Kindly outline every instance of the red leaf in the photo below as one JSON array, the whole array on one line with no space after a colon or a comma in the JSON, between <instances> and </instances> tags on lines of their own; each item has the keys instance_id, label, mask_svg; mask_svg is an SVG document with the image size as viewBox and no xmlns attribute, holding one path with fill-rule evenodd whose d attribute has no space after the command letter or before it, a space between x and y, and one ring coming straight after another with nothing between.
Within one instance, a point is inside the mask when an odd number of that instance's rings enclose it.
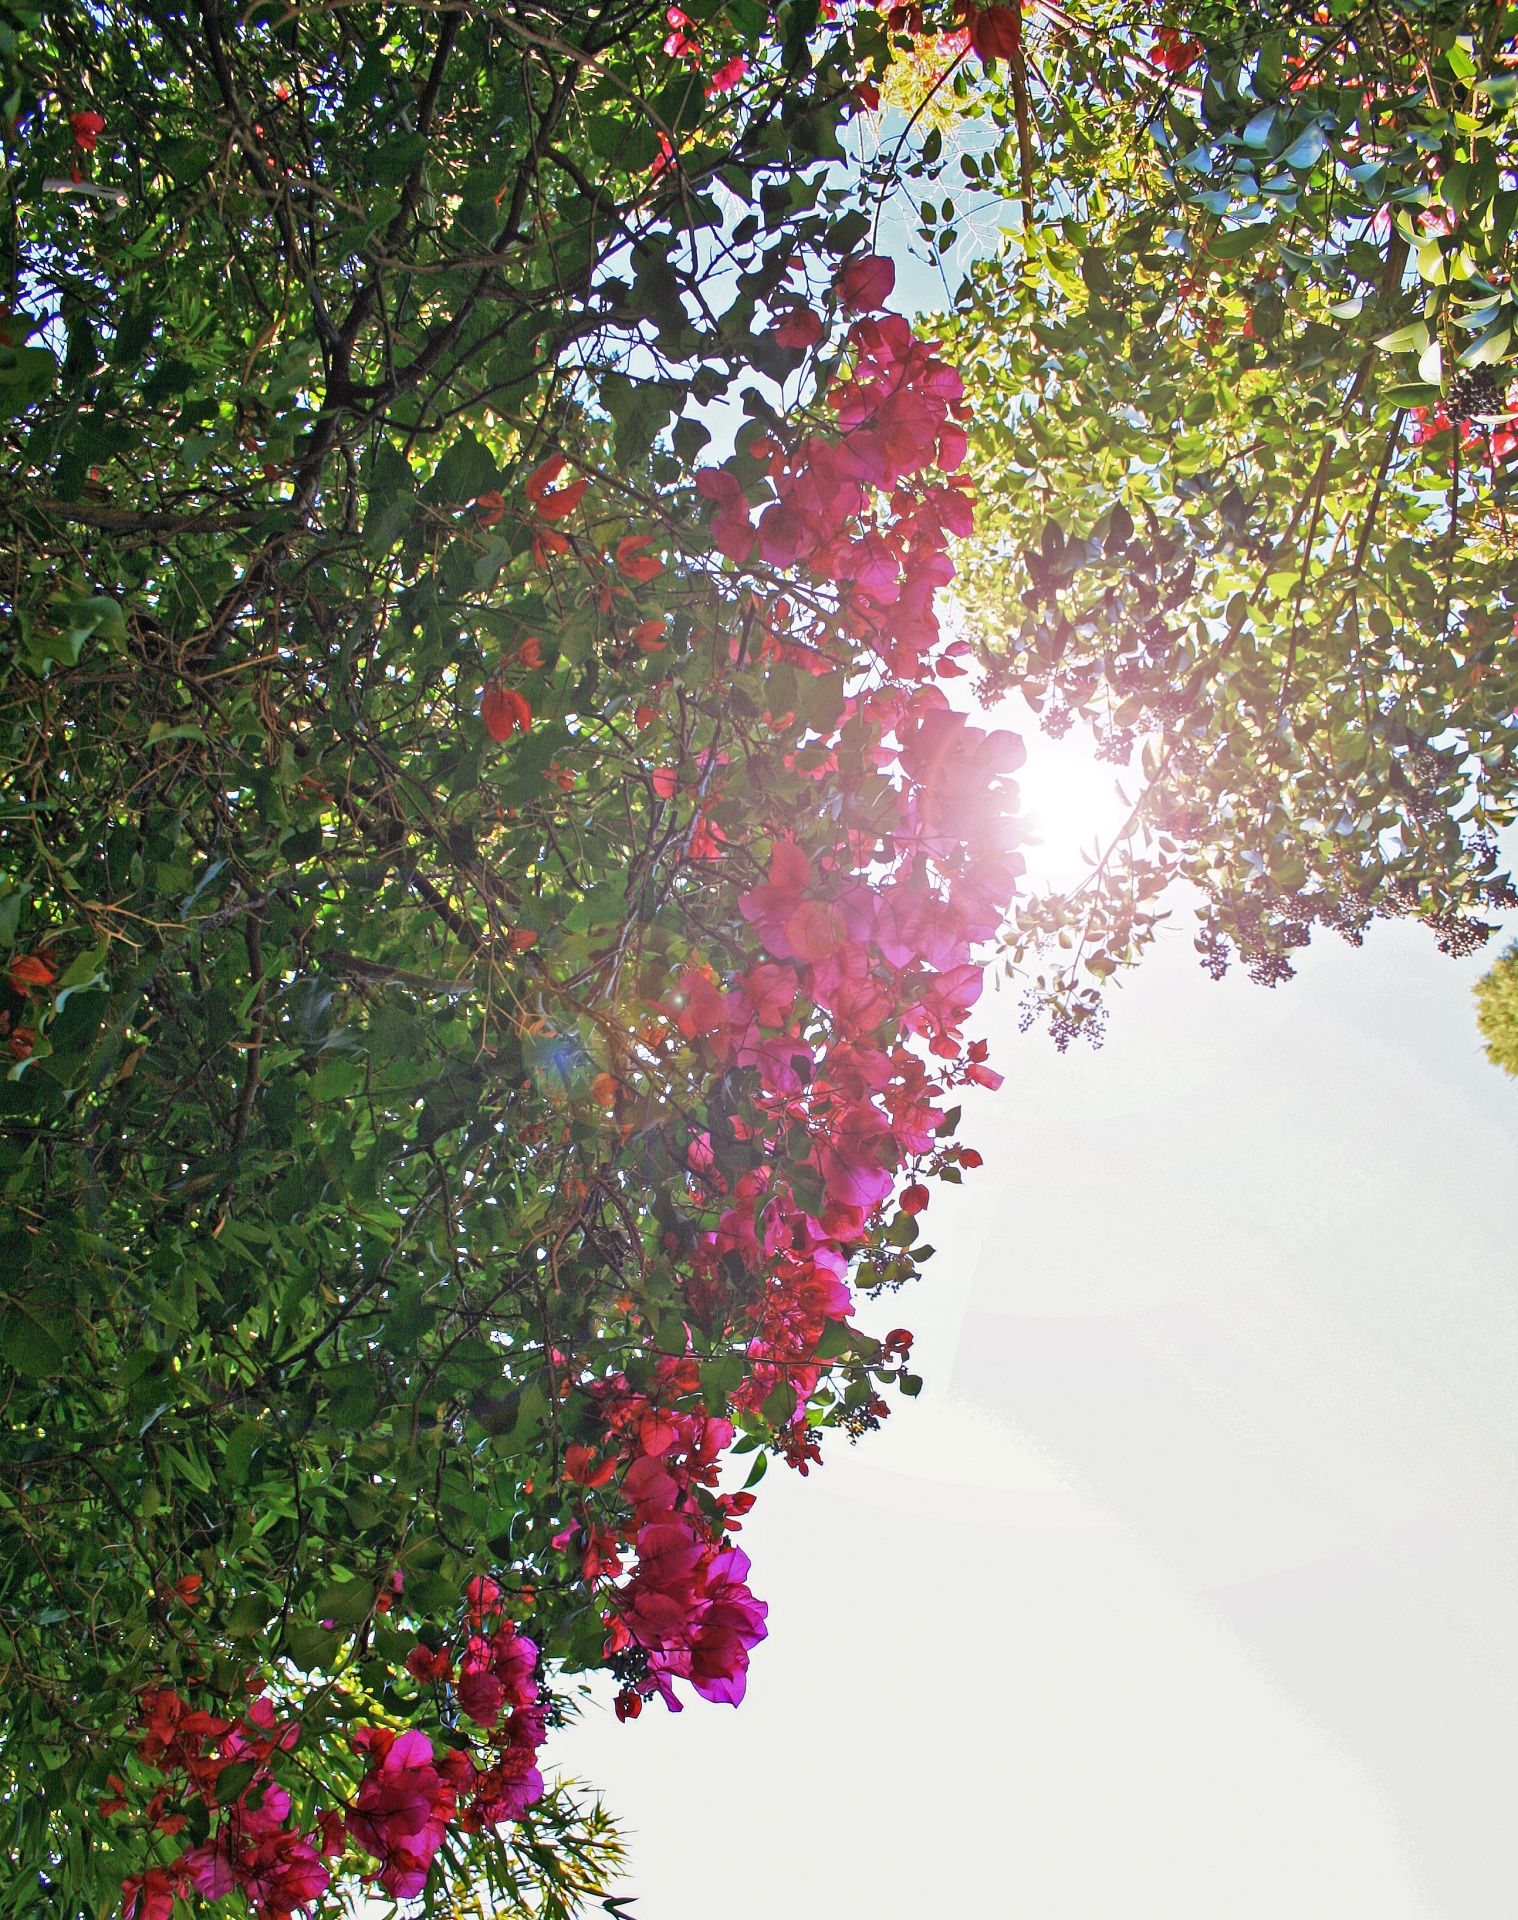
<instances>
[{"instance_id":1,"label":"red leaf","mask_svg":"<svg viewBox=\"0 0 1518 1920\"><path fill-rule=\"evenodd\" d=\"M24 956L12 961L9 972L10 982L15 990L22 993L33 987L45 987L51 984L56 976L54 970L42 960L34 956Z\"/></svg>"},{"instance_id":2,"label":"red leaf","mask_svg":"<svg viewBox=\"0 0 1518 1920\"><path fill-rule=\"evenodd\" d=\"M1020 36L1018 8L1000 5L983 8L968 4L968 0L959 0L958 12L969 32L971 46L983 63L999 58L1008 59L1016 52Z\"/></svg>"}]
</instances>

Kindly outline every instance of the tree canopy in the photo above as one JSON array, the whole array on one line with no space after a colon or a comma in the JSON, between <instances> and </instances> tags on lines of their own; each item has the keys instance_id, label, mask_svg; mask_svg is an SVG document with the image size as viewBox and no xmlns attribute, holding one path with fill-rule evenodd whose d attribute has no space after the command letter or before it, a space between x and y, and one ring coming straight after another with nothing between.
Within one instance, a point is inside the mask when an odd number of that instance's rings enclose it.
<instances>
[{"instance_id":1,"label":"tree canopy","mask_svg":"<svg viewBox=\"0 0 1518 1920\"><path fill-rule=\"evenodd\" d=\"M1099 1026L1100 983L1147 944L1172 879L1198 890L1200 957L1216 973L1235 955L1265 984L1283 979L1317 924L1356 940L1376 915L1416 915L1451 954L1472 951L1514 900L1496 845L1515 808L1514 560L1510 497L1518 439L1508 401L1518 128L1513 9L1474 5L1194 7L1156 12L1124 1L1072 11L1043 3L1030 14L1026 50L974 104L1000 131L994 151L962 160L966 191L1020 196L1032 219L996 258L977 264L945 336L976 405L972 460L983 509L965 596L997 689L1020 689L1052 734L1083 722L1134 798L1131 821L1082 890L1025 904L1012 943L1062 1036Z\"/></svg>"},{"instance_id":2,"label":"tree canopy","mask_svg":"<svg viewBox=\"0 0 1518 1920\"><path fill-rule=\"evenodd\" d=\"M543 1785L535 1756L586 1669L610 1669L629 1719L655 1696L737 1703L765 1617L735 1537L753 1494L718 1476L732 1453L808 1468L825 1429L861 1434L915 1387L906 1331L857 1325L854 1305L917 1271L926 1176L960 1177L953 1089L996 1079L961 1027L1014 879L1016 739L969 726L940 693L933 595L968 524L960 379L888 306L893 267L866 247L876 182L843 145L890 47L878 15L755 5L180 7L133 4L4 14L10 250L3 451L9 544L0 931L7 948L0 1145L11 1210L4 1241L0 1501L5 1911L168 1916L177 1897L289 1914L352 1887L567 1913L615 1867L618 1846L599 1807Z\"/></svg>"},{"instance_id":3,"label":"tree canopy","mask_svg":"<svg viewBox=\"0 0 1518 1920\"><path fill-rule=\"evenodd\" d=\"M1518 1076L1518 943L1509 946L1473 988L1478 1026L1483 1038L1488 1059L1510 1075Z\"/></svg>"},{"instance_id":4,"label":"tree canopy","mask_svg":"<svg viewBox=\"0 0 1518 1920\"><path fill-rule=\"evenodd\" d=\"M566 1916L609 1884L620 1842L593 1799L542 1779L537 1755L589 1672L612 1675L619 1713L741 1700L766 1617L737 1537L769 1461L802 1472L919 1389L893 1295L922 1269L929 1188L980 1163L957 1135L965 1091L999 1084L968 1024L1020 876L1016 735L974 724L950 695L973 663L936 599L956 578L992 691L1018 687L1053 730L1080 718L1142 782L1130 831L1075 897L1022 900L1006 943L1064 1036L1097 1026L1101 982L1143 947L1174 877L1202 888L1202 957L1277 979L1315 922L1355 935L1375 913L1416 912L1456 951L1509 899L1493 836L1511 818L1513 597L1506 526L1513 105L1511 14L1147 6L918 8L751 0L184 5L1 6L9 298L0 321L0 505L7 525L0 842L0 1156L9 1204L0 1247L0 1784L12 1833L0 1888L5 1913L169 1920L179 1900L283 1916L371 1892ZM951 165L1015 230L931 326L896 312L881 214L906 189L933 257L952 250Z\"/></svg>"}]
</instances>

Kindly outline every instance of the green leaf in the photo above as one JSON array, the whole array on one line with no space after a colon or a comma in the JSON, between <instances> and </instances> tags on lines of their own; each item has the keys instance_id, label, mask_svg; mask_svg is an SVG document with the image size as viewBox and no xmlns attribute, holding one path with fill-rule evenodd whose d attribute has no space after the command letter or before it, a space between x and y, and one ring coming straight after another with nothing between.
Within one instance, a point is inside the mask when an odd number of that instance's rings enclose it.
<instances>
[{"instance_id":1,"label":"green leaf","mask_svg":"<svg viewBox=\"0 0 1518 1920\"><path fill-rule=\"evenodd\" d=\"M217 1805L225 1807L235 1804L251 1783L258 1770L258 1763L255 1759L234 1762L222 1768L217 1776L215 1789Z\"/></svg>"},{"instance_id":2,"label":"green leaf","mask_svg":"<svg viewBox=\"0 0 1518 1920\"><path fill-rule=\"evenodd\" d=\"M342 1642L342 1636L335 1631L324 1629L317 1625L291 1623L286 1629L284 1637L291 1659L302 1671L330 1671Z\"/></svg>"},{"instance_id":3,"label":"green leaf","mask_svg":"<svg viewBox=\"0 0 1518 1920\"><path fill-rule=\"evenodd\" d=\"M1256 251L1271 235L1271 227L1267 224L1220 230L1207 242L1207 252L1214 258L1225 261L1237 261Z\"/></svg>"},{"instance_id":4,"label":"green leaf","mask_svg":"<svg viewBox=\"0 0 1518 1920\"><path fill-rule=\"evenodd\" d=\"M400 135L380 142L370 149L366 163L369 180L382 187L396 187L405 182L422 162L427 150L425 136L413 133Z\"/></svg>"},{"instance_id":5,"label":"green leaf","mask_svg":"<svg viewBox=\"0 0 1518 1920\"><path fill-rule=\"evenodd\" d=\"M0 347L0 414L13 416L44 397L52 387L57 377L58 365L55 357L46 347Z\"/></svg>"},{"instance_id":6,"label":"green leaf","mask_svg":"<svg viewBox=\"0 0 1518 1920\"><path fill-rule=\"evenodd\" d=\"M313 1604L318 1620L333 1620L338 1627L355 1627L368 1617L373 1608L374 1596L372 1589L362 1580L332 1580L321 1590Z\"/></svg>"},{"instance_id":7,"label":"green leaf","mask_svg":"<svg viewBox=\"0 0 1518 1920\"><path fill-rule=\"evenodd\" d=\"M1377 337L1374 342L1375 346L1384 352L1393 353L1416 352L1420 355L1426 351L1430 343L1429 329L1421 320Z\"/></svg>"},{"instance_id":8,"label":"green leaf","mask_svg":"<svg viewBox=\"0 0 1518 1920\"><path fill-rule=\"evenodd\" d=\"M425 499L464 504L497 487L498 477L494 460L487 448L465 427L450 445L440 461L424 493Z\"/></svg>"},{"instance_id":9,"label":"green leaf","mask_svg":"<svg viewBox=\"0 0 1518 1920\"><path fill-rule=\"evenodd\" d=\"M1457 364L1463 368L1498 363L1505 358L1511 339L1511 318L1505 312L1491 323L1479 337L1458 356Z\"/></svg>"},{"instance_id":10,"label":"green leaf","mask_svg":"<svg viewBox=\"0 0 1518 1920\"><path fill-rule=\"evenodd\" d=\"M239 1596L228 1612L226 1624L227 1630L234 1638L255 1638L261 1634L274 1609L263 1593L250 1592Z\"/></svg>"},{"instance_id":11,"label":"green leaf","mask_svg":"<svg viewBox=\"0 0 1518 1920\"><path fill-rule=\"evenodd\" d=\"M12 1304L0 1316L0 1350L8 1364L18 1372L31 1377L45 1377L59 1373L65 1364L71 1340L67 1337L72 1327L65 1316L48 1316L46 1321L24 1305Z\"/></svg>"}]
</instances>

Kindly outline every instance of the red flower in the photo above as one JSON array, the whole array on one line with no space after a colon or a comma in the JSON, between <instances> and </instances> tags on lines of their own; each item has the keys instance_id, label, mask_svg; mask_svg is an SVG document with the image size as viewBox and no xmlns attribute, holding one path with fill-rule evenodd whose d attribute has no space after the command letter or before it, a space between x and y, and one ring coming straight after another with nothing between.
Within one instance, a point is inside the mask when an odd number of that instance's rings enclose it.
<instances>
[{"instance_id":1,"label":"red flower","mask_svg":"<svg viewBox=\"0 0 1518 1920\"><path fill-rule=\"evenodd\" d=\"M452 1673L451 1659L446 1649L433 1650L419 1642L407 1655L405 1663L407 1672L420 1681L448 1681Z\"/></svg>"},{"instance_id":2,"label":"red flower","mask_svg":"<svg viewBox=\"0 0 1518 1920\"><path fill-rule=\"evenodd\" d=\"M544 527L537 532L532 543L532 551L535 564L541 567L548 567L550 555L570 552L570 543L566 537L550 527Z\"/></svg>"},{"instance_id":3,"label":"red flower","mask_svg":"<svg viewBox=\"0 0 1518 1920\"><path fill-rule=\"evenodd\" d=\"M677 164L676 150L667 135L661 131L658 135L659 151L650 168L651 177L658 179L664 172Z\"/></svg>"},{"instance_id":4,"label":"red flower","mask_svg":"<svg viewBox=\"0 0 1518 1920\"><path fill-rule=\"evenodd\" d=\"M863 254L842 266L836 280L836 286L845 311L855 313L879 311L894 290L895 264L885 256Z\"/></svg>"},{"instance_id":5,"label":"red flower","mask_svg":"<svg viewBox=\"0 0 1518 1920\"><path fill-rule=\"evenodd\" d=\"M525 698L516 690L493 683L484 690L481 702L481 717L492 740L502 744L515 730L529 731L532 723L532 710Z\"/></svg>"},{"instance_id":6,"label":"red flower","mask_svg":"<svg viewBox=\"0 0 1518 1920\"><path fill-rule=\"evenodd\" d=\"M478 1616L497 1607L501 1596L501 1591L497 1582L488 1576L476 1575L468 1581L465 1592L466 1602L472 1614Z\"/></svg>"},{"instance_id":7,"label":"red flower","mask_svg":"<svg viewBox=\"0 0 1518 1920\"><path fill-rule=\"evenodd\" d=\"M604 1486L614 1478L616 1471L615 1457L596 1465L593 1449L577 1443L566 1448L564 1477L572 1482L591 1488Z\"/></svg>"},{"instance_id":8,"label":"red flower","mask_svg":"<svg viewBox=\"0 0 1518 1920\"><path fill-rule=\"evenodd\" d=\"M552 485L566 465L564 455L556 453L530 475L525 485L526 494L539 516L546 521L562 520L580 503L589 482L583 478L571 482L560 488L552 489Z\"/></svg>"},{"instance_id":9,"label":"red flower","mask_svg":"<svg viewBox=\"0 0 1518 1920\"><path fill-rule=\"evenodd\" d=\"M1202 54L1200 43L1183 38L1179 28L1163 24L1158 30L1153 56L1156 64L1170 73L1179 74L1187 70ZM1295 82L1292 90L1301 90Z\"/></svg>"},{"instance_id":10,"label":"red flower","mask_svg":"<svg viewBox=\"0 0 1518 1920\"><path fill-rule=\"evenodd\" d=\"M94 111L81 111L68 116L75 144L80 149L86 151L95 150L99 133L103 131L105 124L103 117Z\"/></svg>"},{"instance_id":11,"label":"red flower","mask_svg":"<svg viewBox=\"0 0 1518 1920\"><path fill-rule=\"evenodd\" d=\"M630 536L619 540L616 550L616 564L625 575L645 584L663 570L663 562L642 550L651 546L652 535Z\"/></svg>"},{"instance_id":12,"label":"red flower","mask_svg":"<svg viewBox=\"0 0 1518 1920\"><path fill-rule=\"evenodd\" d=\"M176 1877L161 1869L150 1867L142 1874L128 1876L122 1883L122 1906L123 1920L172 1920L173 1906L179 1883Z\"/></svg>"}]
</instances>

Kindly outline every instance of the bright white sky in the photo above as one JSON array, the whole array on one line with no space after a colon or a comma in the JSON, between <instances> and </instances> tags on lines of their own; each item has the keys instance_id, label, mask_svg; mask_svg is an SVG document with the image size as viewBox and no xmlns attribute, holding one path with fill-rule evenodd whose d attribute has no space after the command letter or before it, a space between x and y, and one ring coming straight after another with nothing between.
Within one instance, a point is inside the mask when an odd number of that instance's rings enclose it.
<instances>
[{"instance_id":1,"label":"bright white sky","mask_svg":"<svg viewBox=\"0 0 1518 1920\"><path fill-rule=\"evenodd\" d=\"M914 1326L926 1391L855 1449L840 1439L809 1480L772 1470L743 1537L772 1614L744 1707L651 1711L626 1728L596 1706L549 1751L565 1770L601 1788L630 1833L633 1920L769 1920L782 1908L896 1920L946 1912L993 1920L1510 1920L1518 1890L1518 1294L1511 1199L1518 1180L1518 1088L1483 1060L1467 990L1492 955L1452 964L1420 927L1379 925L1360 953L1327 936L1304 957L1298 980L1273 992L1202 975L1182 926L1116 997L1106 1048L1059 1057L1041 1034L1018 1036L1014 996L988 994L980 1010L1006 1087L968 1108L965 1132L987 1163L958 1193L937 1188L926 1222L940 1251L924 1287L869 1311L869 1324ZM1050 867L1111 816L1110 781L1076 742L1033 743L1026 800L1060 821Z\"/></svg>"}]
</instances>

